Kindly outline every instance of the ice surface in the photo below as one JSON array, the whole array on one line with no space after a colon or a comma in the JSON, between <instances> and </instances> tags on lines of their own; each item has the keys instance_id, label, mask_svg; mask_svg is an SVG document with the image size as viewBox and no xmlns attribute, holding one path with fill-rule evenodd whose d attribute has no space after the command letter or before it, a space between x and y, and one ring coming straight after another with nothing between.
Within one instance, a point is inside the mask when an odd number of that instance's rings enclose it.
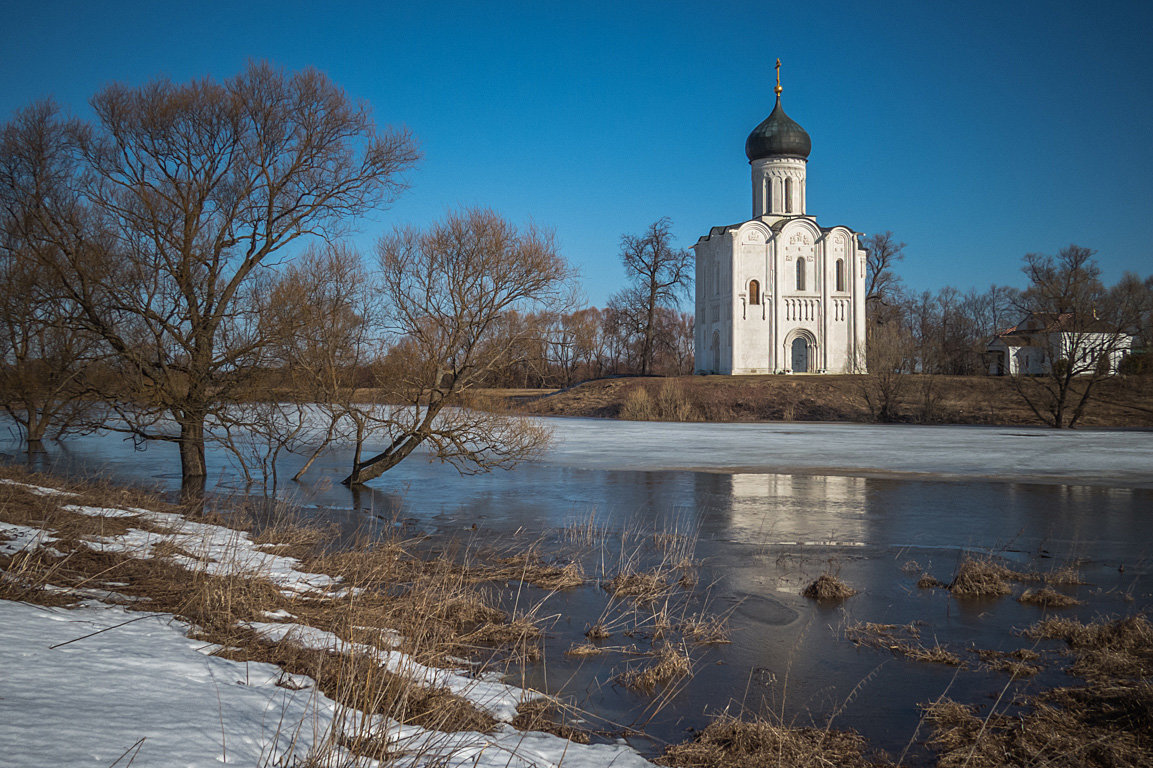
<instances>
[{"instance_id":1,"label":"ice surface","mask_svg":"<svg viewBox=\"0 0 1153 768\"><path fill-rule=\"evenodd\" d=\"M1133 430L1056 430L1043 428L837 424L829 423L656 423L573 418L550 418L545 421L555 429L556 442L544 460L549 463L593 469L650 470L696 470L734 472L792 472L834 474L929 474L945 477L1012 479L1153 487L1153 432Z\"/></svg>"}]
</instances>

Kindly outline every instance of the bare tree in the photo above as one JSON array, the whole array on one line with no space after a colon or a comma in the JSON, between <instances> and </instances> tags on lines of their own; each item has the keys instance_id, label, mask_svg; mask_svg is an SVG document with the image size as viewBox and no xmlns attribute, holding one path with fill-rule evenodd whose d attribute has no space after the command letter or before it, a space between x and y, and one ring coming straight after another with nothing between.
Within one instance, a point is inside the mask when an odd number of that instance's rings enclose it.
<instances>
[{"instance_id":1,"label":"bare tree","mask_svg":"<svg viewBox=\"0 0 1153 768\"><path fill-rule=\"evenodd\" d=\"M557 252L552 235L533 227L519 230L490 210L470 210L453 214L425 231L404 227L379 241L380 282L387 327L395 341L387 358L384 378L388 401L397 404L387 412L382 431L387 447L372 456L361 458L369 431L357 433L352 471L344 482L350 486L365 483L400 463L422 444L427 444L433 456L467 473L507 466L534 455L547 443L549 431L535 421L467 407L469 392L507 362L526 341L525 334L538 334L541 326L512 317L557 306L569 293L570 270Z\"/></svg>"},{"instance_id":2,"label":"bare tree","mask_svg":"<svg viewBox=\"0 0 1153 768\"><path fill-rule=\"evenodd\" d=\"M895 270L896 263L904 258L905 243L898 242L891 230L866 237L863 244L867 253L867 269L866 300L873 309L877 305L886 305L892 303L900 291L900 279Z\"/></svg>"},{"instance_id":3,"label":"bare tree","mask_svg":"<svg viewBox=\"0 0 1153 768\"><path fill-rule=\"evenodd\" d=\"M899 413L915 383L913 374L916 364L916 347L912 332L900 317L894 316L883 322L870 323L867 327L867 373L853 377L853 383L869 412L872 419L879 422L891 422L897 420Z\"/></svg>"},{"instance_id":4,"label":"bare tree","mask_svg":"<svg viewBox=\"0 0 1153 768\"><path fill-rule=\"evenodd\" d=\"M1031 253L1025 256L1023 270L1029 279L1029 286L1020 296L1021 310L1027 314L1026 322L1032 337L1043 341L1033 348L1041 357L1039 371L1020 371L1012 377L1015 390L1039 419L1056 428L1075 427L1093 397L1097 384L1114 373L1113 361L1119 344L1140 319L1139 302L1129 301L1125 290L1110 294L1100 282L1100 271L1093 257L1094 250L1071 244L1054 256Z\"/></svg>"},{"instance_id":5,"label":"bare tree","mask_svg":"<svg viewBox=\"0 0 1153 768\"><path fill-rule=\"evenodd\" d=\"M690 289L692 278L692 256L687 250L674 248L670 221L666 216L651 224L642 235L623 235L621 239L621 258L631 285L614 297L632 323L640 337L639 361L641 375L651 372L657 343L658 310L663 307L676 309L680 297Z\"/></svg>"},{"instance_id":6,"label":"bare tree","mask_svg":"<svg viewBox=\"0 0 1153 768\"><path fill-rule=\"evenodd\" d=\"M413 139L403 131L377 132L365 105L352 102L324 75L312 69L289 74L265 64L250 64L242 74L222 83L207 79L181 85L161 80L135 89L113 84L93 97L97 126L77 132L80 155L86 166L83 200L99 217L99 228L80 233L88 248L66 248L53 264L81 312L84 326L100 336L115 354L124 388L116 403L125 428L141 439L172 441L178 445L185 488L202 488L205 475L205 427L210 418L223 420L245 371L258 364L268 340L262 336L254 281L273 257L304 236L339 236L349 220L390 201L403 187L399 176L418 159Z\"/></svg>"},{"instance_id":7,"label":"bare tree","mask_svg":"<svg viewBox=\"0 0 1153 768\"><path fill-rule=\"evenodd\" d=\"M308 450L308 458L292 479L299 480L326 449L353 436L359 423L362 430L373 420L378 409L374 389L360 389L365 377L383 350L380 337L381 303L372 273L364 267L359 253L344 242L312 247L277 278L263 320L271 346L266 366L277 374L273 379L278 391L270 398L278 408L257 412L269 418L259 421L255 430L271 443L292 451Z\"/></svg>"},{"instance_id":8,"label":"bare tree","mask_svg":"<svg viewBox=\"0 0 1153 768\"><path fill-rule=\"evenodd\" d=\"M56 247L45 228L54 208L67 210L71 206L69 182L75 180L75 166L69 134L72 126L60 119L57 106L43 101L19 112L0 132L0 400L23 434L28 452L40 451L44 438L61 436L92 411L93 400L85 396L88 380L101 349L96 339L73 324L77 308L44 264L56 256Z\"/></svg>"}]
</instances>

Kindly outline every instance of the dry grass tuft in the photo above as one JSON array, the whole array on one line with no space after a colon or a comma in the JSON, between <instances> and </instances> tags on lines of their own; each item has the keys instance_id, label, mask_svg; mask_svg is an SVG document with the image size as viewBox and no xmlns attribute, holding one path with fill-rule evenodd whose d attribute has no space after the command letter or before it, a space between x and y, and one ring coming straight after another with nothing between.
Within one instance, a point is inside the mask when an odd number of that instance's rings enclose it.
<instances>
[{"instance_id":1,"label":"dry grass tuft","mask_svg":"<svg viewBox=\"0 0 1153 768\"><path fill-rule=\"evenodd\" d=\"M610 649L604 646L600 646L593 643L583 643L581 644L573 644L565 653L566 655L580 658L600 655L608 653Z\"/></svg>"},{"instance_id":2,"label":"dry grass tuft","mask_svg":"<svg viewBox=\"0 0 1153 768\"><path fill-rule=\"evenodd\" d=\"M673 378L666 378L661 386L656 397L656 411L661 420L682 422L695 420L695 411L687 396L684 388L678 380Z\"/></svg>"},{"instance_id":3,"label":"dry grass tuft","mask_svg":"<svg viewBox=\"0 0 1153 768\"><path fill-rule=\"evenodd\" d=\"M1107 768L1153 765L1153 683L1148 679L1153 671L1153 627L1143 615L1084 624L1069 618L1051 617L1035 624L1023 634L1036 639L1061 639L1068 643L1076 659L1069 672L1087 678L1088 685L1047 690L1033 698L1017 697L1006 711L988 713L982 719L974 708L945 699L925 707L925 717L934 729L929 743L938 753L941 768L1001 768L1006 765ZM1022 662L1036 661L1037 653L1024 649L1009 655Z\"/></svg>"},{"instance_id":4,"label":"dry grass tuft","mask_svg":"<svg viewBox=\"0 0 1153 768\"><path fill-rule=\"evenodd\" d=\"M924 708L926 720L934 729L928 744L937 752L939 768L1007 768L1011 766L1045 766L1055 768L1109 768L1153 765L1153 741L1147 737L1153 730L1153 687L1147 681L1110 687L1060 688L1048 691L1034 699L1016 703L1030 707L1023 716L994 713L979 718L975 709L945 698Z\"/></svg>"},{"instance_id":5,"label":"dry grass tuft","mask_svg":"<svg viewBox=\"0 0 1153 768\"><path fill-rule=\"evenodd\" d=\"M944 648L934 641L933 646L926 646L920 642L921 633L918 627L912 624L900 626L867 622L850 625L845 631L847 638L855 644L889 651L896 655L917 661L955 666L964 666L961 658L956 654Z\"/></svg>"},{"instance_id":6,"label":"dry grass tuft","mask_svg":"<svg viewBox=\"0 0 1153 768\"><path fill-rule=\"evenodd\" d=\"M619 417L624 420L650 421L656 419L656 408L646 388L642 385L638 385L630 390L624 398L620 406Z\"/></svg>"},{"instance_id":7,"label":"dry grass tuft","mask_svg":"<svg viewBox=\"0 0 1153 768\"><path fill-rule=\"evenodd\" d=\"M687 395L681 382L673 378L666 378L660 386L655 397L651 395L645 383L639 382L628 390L619 406L618 418L625 420L654 421L691 421L697 418L696 410Z\"/></svg>"},{"instance_id":8,"label":"dry grass tuft","mask_svg":"<svg viewBox=\"0 0 1153 768\"><path fill-rule=\"evenodd\" d=\"M1052 571L1045 573L1042 577L1045 583L1050 585L1065 586L1073 586L1082 585L1086 583L1082 578L1078 565L1075 563L1068 563Z\"/></svg>"},{"instance_id":9,"label":"dry grass tuft","mask_svg":"<svg viewBox=\"0 0 1153 768\"><path fill-rule=\"evenodd\" d=\"M804 588L800 594L804 597L822 602L843 600L856 594L857 590L852 588L836 576L829 574L823 574Z\"/></svg>"},{"instance_id":10,"label":"dry grass tuft","mask_svg":"<svg viewBox=\"0 0 1153 768\"><path fill-rule=\"evenodd\" d=\"M920 589L928 589L941 588L946 586L944 583L927 573L922 573L915 585Z\"/></svg>"},{"instance_id":11,"label":"dry grass tuft","mask_svg":"<svg viewBox=\"0 0 1153 768\"><path fill-rule=\"evenodd\" d=\"M1026 575L1011 569L990 557L967 557L960 564L953 582L948 587L955 596L965 598L978 598L999 597L1010 593L1010 582L1025 579Z\"/></svg>"},{"instance_id":12,"label":"dry grass tuft","mask_svg":"<svg viewBox=\"0 0 1153 768\"><path fill-rule=\"evenodd\" d=\"M988 649L979 649L973 648L972 652L977 654L984 666L997 671L1006 672L1017 678L1030 677L1042 671L1042 665L1033 662L1039 661L1042 655L1030 649L1019 649L1011 652L1007 652Z\"/></svg>"},{"instance_id":13,"label":"dry grass tuft","mask_svg":"<svg viewBox=\"0 0 1153 768\"><path fill-rule=\"evenodd\" d=\"M284 510L277 510L277 514L269 521L263 525L257 524L251 535L252 541L266 551L285 556L306 560L321 553L338 536L338 528L335 524L325 525L295 519Z\"/></svg>"},{"instance_id":14,"label":"dry grass tuft","mask_svg":"<svg viewBox=\"0 0 1153 768\"><path fill-rule=\"evenodd\" d=\"M605 626L603 622L597 622L588 628L585 632L585 637L591 640L602 640L611 637L611 634Z\"/></svg>"},{"instance_id":15,"label":"dry grass tuft","mask_svg":"<svg viewBox=\"0 0 1153 768\"><path fill-rule=\"evenodd\" d=\"M618 678L626 687L643 691L649 691L692 674L692 664L686 649L666 642L652 652L652 663L631 667Z\"/></svg>"},{"instance_id":16,"label":"dry grass tuft","mask_svg":"<svg viewBox=\"0 0 1153 768\"><path fill-rule=\"evenodd\" d=\"M871 768L876 763L866 756L866 742L857 733L825 729L785 727L762 720L741 720L725 714L713 721L690 742L668 746L657 762L675 768L767 768L774 766L793 768Z\"/></svg>"},{"instance_id":17,"label":"dry grass tuft","mask_svg":"<svg viewBox=\"0 0 1153 768\"><path fill-rule=\"evenodd\" d=\"M572 721L580 718L576 710L555 699L549 698L540 698L528 701L518 707L518 716L511 722L514 727L527 731L539 731L553 734L576 743L586 744L590 742L590 735L588 731L572 725Z\"/></svg>"},{"instance_id":18,"label":"dry grass tuft","mask_svg":"<svg viewBox=\"0 0 1153 768\"><path fill-rule=\"evenodd\" d=\"M707 616L699 614L695 614L683 620L677 627L685 639L697 645L720 644L729 644L728 616Z\"/></svg>"},{"instance_id":19,"label":"dry grass tuft","mask_svg":"<svg viewBox=\"0 0 1153 768\"><path fill-rule=\"evenodd\" d=\"M574 588L582 585L586 581L583 570L578 562L572 562L561 565L547 563L535 548L531 548L524 552L509 556L493 557L491 562L474 566L471 570L470 579L474 581L511 582L520 582L555 591Z\"/></svg>"},{"instance_id":20,"label":"dry grass tuft","mask_svg":"<svg viewBox=\"0 0 1153 768\"><path fill-rule=\"evenodd\" d=\"M1017 600L1023 604L1032 605L1047 609L1054 608L1058 609L1065 608L1081 604L1079 600L1047 587L1037 589L1027 589Z\"/></svg>"},{"instance_id":21,"label":"dry grass tuft","mask_svg":"<svg viewBox=\"0 0 1153 768\"><path fill-rule=\"evenodd\" d=\"M615 598L631 598L638 602L650 603L655 601L668 592L669 584L658 571L623 571L603 584L603 588Z\"/></svg>"},{"instance_id":22,"label":"dry grass tuft","mask_svg":"<svg viewBox=\"0 0 1153 768\"><path fill-rule=\"evenodd\" d=\"M1120 619L1099 621L1086 624L1068 618L1050 617L1026 629L1024 636L1035 639L1062 639L1069 645L1075 656L1075 660L1069 671L1073 674L1095 680L1122 678L1140 678L1153 675L1153 626L1145 616L1139 615Z\"/></svg>"}]
</instances>

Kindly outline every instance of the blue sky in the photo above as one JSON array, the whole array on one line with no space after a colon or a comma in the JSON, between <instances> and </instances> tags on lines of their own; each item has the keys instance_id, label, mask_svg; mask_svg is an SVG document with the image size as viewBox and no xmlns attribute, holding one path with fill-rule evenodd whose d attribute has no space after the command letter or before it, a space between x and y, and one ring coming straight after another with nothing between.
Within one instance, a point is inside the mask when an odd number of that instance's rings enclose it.
<instances>
[{"instance_id":1,"label":"blue sky","mask_svg":"<svg viewBox=\"0 0 1153 768\"><path fill-rule=\"evenodd\" d=\"M867 233L890 230L909 245L899 272L913 290L1022 283L1020 257L1076 243L1096 249L1108 282L1124 272L1153 273L1147 224L1153 213L1153 6L1146 2L680 3L648 3L163 3L9 2L0 31L0 117L48 95L85 117L88 97L110 81L138 84L161 75L180 82L205 75L227 78L255 57L292 69L313 65L373 108L378 123L408 126L425 153L410 189L391 209L361 224L360 242L367 246L395 223L427 224L456 206L487 205L515 221L555 227L564 255L581 270L587 300L600 306L620 284L619 239L662 216L671 217L679 244L687 247L712 226L745 221L752 206L744 137L772 109L773 61L781 57L785 109L813 138L808 173L808 209L823 225L842 224Z\"/></svg>"}]
</instances>

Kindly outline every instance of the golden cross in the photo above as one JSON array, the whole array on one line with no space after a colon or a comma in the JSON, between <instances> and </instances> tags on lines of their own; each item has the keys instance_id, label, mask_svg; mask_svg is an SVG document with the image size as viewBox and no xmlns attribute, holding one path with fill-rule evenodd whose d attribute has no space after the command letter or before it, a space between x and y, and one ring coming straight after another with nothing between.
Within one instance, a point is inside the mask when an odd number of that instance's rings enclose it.
<instances>
[{"instance_id":1,"label":"golden cross","mask_svg":"<svg viewBox=\"0 0 1153 768\"><path fill-rule=\"evenodd\" d=\"M776 85L774 89L775 93L779 94L783 91L780 82L780 75L781 61L777 57L775 66L776 72Z\"/></svg>"}]
</instances>

